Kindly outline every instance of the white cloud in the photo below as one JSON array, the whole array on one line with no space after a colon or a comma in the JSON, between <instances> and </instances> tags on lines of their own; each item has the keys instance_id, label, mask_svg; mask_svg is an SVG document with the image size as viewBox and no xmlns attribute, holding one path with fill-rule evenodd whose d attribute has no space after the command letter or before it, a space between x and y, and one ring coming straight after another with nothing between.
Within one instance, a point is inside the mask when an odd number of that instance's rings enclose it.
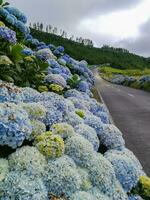
<instances>
[{"instance_id":1,"label":"white cloud","mask_svg":"<svg viewBox=\"0 0 150 200\"><path fill-rule=\"evenodd\" d=\"M150 9L150 1L148 0L144 0L141 4L134 8L128 10L115 12L101 16L101 15L94 18L84 19L80 22L78 29L80 30L84 30L91 33L96 34L100 36L101 34L103 35L110 36L114 38L114 42L131 37L136 38L134 37L138 37L140 33L139 29L140 25L146 21L150 16L149 7Z\"/></svg>"},{"instance_id":2,"label":"white cloud","mask_svg":"<svg viewBox=\"0 0 150 200\"><path fill-rule=\"evenodd\" d=\"M149 10L150 6L150 0L8 0L12 5L17 7L27 14L29 22L43 22L45 25L50 24L66 31L77 36L81 36L85 38L90 38L99 46L106 44L110 45L115 46L115 45L127 48L132 51L138 53L142 55L148 55L150 51L149 45L147 45L147 41L150 33L148 30L149 23L145 23L150 18L150 14ZM141 28L142 24L145 24L143 29Z\"/></svg>"}]
</instances>

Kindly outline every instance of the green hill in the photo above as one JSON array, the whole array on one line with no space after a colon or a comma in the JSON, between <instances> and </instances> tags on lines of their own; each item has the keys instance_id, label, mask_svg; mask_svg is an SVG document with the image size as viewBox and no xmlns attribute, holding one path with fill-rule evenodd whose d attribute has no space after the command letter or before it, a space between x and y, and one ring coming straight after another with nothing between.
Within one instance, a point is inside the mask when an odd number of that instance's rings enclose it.
<instances>
[{"instance_id":1,"label":"green hill","mask_svg":"<svg viewBox=\"0 0 150 200\"><path fill-rule=\"evenodd\" d=\"M51 43L57 46L62 44L65 48L66 52L67 53L76 59L79 60L85 59L90 65L99 64L109 63L111 65L110 66L122 69L139 69L150 68L150 59L145 58L131 53L126 50L118 48L108 48L110 47L102 48L88 47L70 40L69 39L65 39L59 36L52 34L31 29L31 33L33 36L41 41L43 41L48 44Z\"/></svg>"}]
</instances>

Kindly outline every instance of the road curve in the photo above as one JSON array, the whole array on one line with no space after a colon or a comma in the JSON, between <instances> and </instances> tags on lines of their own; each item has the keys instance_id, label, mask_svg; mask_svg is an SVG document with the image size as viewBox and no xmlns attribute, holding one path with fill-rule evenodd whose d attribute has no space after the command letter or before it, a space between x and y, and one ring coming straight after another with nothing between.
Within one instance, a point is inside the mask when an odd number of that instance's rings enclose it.
<instances>
[{"instance_id":1,"label":"road curve","mask_svg":"<svg viewBox=\"0 0 150 200\"><path fill-rule=\"evenodd\" d=\"M103 80L98 74L96 70L94 70L96 81L95 85L97 90L100 91L101 95L109 110L114 122L118 128L122 131L126 144L127 148L133 151L140 161L144 169L148 176L150 176L150 93L140 90L138 90L127 87L116 85Z\"/></svg>"}]
</instances>

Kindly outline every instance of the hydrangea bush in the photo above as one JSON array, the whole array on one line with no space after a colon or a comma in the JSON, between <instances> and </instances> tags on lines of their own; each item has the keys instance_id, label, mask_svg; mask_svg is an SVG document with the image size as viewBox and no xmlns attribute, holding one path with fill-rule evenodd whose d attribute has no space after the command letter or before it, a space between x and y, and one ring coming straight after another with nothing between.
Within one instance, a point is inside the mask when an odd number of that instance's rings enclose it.
<instances>
[{"instance_id":1,"label":"hydrangea bush","mask_svg":"<svg viewBox=\"0 0 150 200\"><path fill-rule=\"evenodd\" d=\"M65 200L141 200L140 196L144 197L149 195L149 180L144 173L141 165L132 152L126 149L122 134L115 126L110 123L109 115L107 110L103 104L96 101L93 97L91 90L94 84L94 77L88 66L87 61L77 61L66 54L63 46L56 46L39 41L30 35L26 16L19 10L10 6L2 1L0 1L0 41L4 42L0 48L0 80L0 112L0 200L57 200L55 199ZM106 147L105 153L100 154L101 145ZM134 190L140 184L141 188L136 196ZM7 49L13 50L8 53ZM6 75L9 82L6 81ZM5 49L3 45L7 45Z\"/></svg>"}]
</instances>

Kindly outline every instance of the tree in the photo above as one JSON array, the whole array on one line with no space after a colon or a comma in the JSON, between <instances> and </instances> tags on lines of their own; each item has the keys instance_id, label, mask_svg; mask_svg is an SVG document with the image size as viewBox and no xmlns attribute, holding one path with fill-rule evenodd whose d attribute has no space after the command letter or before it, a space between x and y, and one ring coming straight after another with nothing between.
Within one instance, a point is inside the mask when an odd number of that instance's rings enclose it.
<instances>
[{"instance_id":1,"label":"tree","mask_svg":"<svg viewBox=\"0 0 150 200\"><path fill-rule=\"evenodd\" d=\"M42 30L43 32L44 25L43 27L43 23L40 23L40 28L39 26L41 32Z\"/></svg>"}]
</instances>

